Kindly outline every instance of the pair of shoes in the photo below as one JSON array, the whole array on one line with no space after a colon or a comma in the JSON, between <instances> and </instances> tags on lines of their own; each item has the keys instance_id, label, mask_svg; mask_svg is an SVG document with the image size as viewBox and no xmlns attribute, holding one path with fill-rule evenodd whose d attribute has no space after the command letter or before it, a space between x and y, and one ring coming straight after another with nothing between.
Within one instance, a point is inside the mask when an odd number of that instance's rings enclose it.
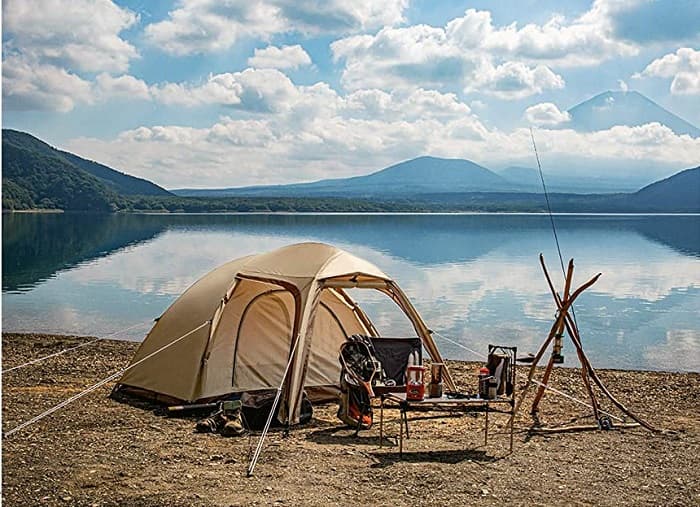
<instances>
[{"instance_id":1,"label":"pair of shoes","mask_svg":"<svg viewBox=\"0 0 700 507\"><path fill-rule=\"evenodd\" d=\"M240 411L235 418L231 418L225 423L220 432L222 436L227 437L237 436L241 436L245 434L246 430L243 425L240 416Z\"/></svg>"},{"instance_id":2,"label":"pair of shoes","mask_svg":"<svg viewBox=\"0 0 700 507\"><path fill-rule=\"evenodd\" d=\"M223 411L220 410L213 414L209 417L196 422L195 430L199 433L218 433L223 427L227 423L227 419L224 416Z\"/></svg>"},{"instance_id":3,"label":"pair of shoes","mask_svg":"<svg viewBox=\"0 0 700 507\"><path fill-rule=\"evenodd\" d=\"M221 403L223 414L227 422L225 423L220 432L222 436L226 437L239 436L243 435L247 432L242 421L242 404L240 400L228 400Z\"/></svg>"},{"instance_id":4,"label":"pair of shoes","mask_svg":"<svg viewBox=\"0 0 700 507\"><path fill-rule=\"evenodd\" d=\"M200 433L219 433L223 436L239 436L245 434L246 430L242 422L241 405L239 400L225 401L219 403L218 408L211 416L201 420L196 423L195 430Z\"/></svg>"}]
</instances>

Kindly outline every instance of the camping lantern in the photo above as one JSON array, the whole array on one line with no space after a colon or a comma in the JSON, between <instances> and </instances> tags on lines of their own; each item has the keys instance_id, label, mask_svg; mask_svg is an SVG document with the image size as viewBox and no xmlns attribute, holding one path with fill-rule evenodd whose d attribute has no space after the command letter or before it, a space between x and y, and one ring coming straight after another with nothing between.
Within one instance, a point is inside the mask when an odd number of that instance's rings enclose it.
<instances>
[{"instance_id":1,"label":"camping lantern","mask_svg":"<svg viewBox=\"0 0 700 507\"><path fill-rule=\"evenodd\" d=\"M425 389L424 378L425 370L424 366L412 365L407 367L406 397L407 400L422 401L425 395Z\"/></svg>"}]
</instances>

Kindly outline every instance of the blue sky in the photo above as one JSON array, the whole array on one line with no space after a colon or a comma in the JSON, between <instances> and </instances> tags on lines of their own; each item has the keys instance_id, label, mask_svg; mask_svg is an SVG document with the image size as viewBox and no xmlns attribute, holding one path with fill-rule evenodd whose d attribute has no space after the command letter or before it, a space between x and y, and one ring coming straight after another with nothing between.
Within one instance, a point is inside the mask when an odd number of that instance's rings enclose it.
<instances>
[{"instance_id":1,"label":"blue sky","mask_svg":"<svg viewBox=\"0 0 700 507\"><path fill-rule=\"evenodd\" d=\"M695 0L445 1L408 0L304 1L181 0L176 2L136 0L8 0L3 3L3 126L28 131L52 144L169 187L211 187L301 181L361 174L419 155L467 158L496 169L511 165L533 165L528 126L535 126L546 168L564 173L568 167L585 167L592 175L646 171L660 177L700 163L700 139L675 134L663 125L616 126L605 131L584 133L568 127L567 109L605 90L636 90L695 125L700 125L700 3Z\"/></svg>"}]
</instances>

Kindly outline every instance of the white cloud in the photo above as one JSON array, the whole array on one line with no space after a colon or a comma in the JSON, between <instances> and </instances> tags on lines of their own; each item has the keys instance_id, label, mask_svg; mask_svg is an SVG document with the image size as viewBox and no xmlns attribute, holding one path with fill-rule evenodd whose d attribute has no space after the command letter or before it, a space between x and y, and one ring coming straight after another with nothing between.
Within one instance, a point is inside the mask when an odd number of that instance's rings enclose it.
<instances>
[{"instance_id":1,"label":"white cloud","mask_svg":"<svg viewBox=\"0 0 700 507\"><path fill-rule=\"evenodd\" d=\"M120 37L119 33L135 24L139 18L129 10L121 8L108 0L8 0L3 3L3 28L8 47L20 51L24 57L42 63L56 65L87 72L112 71L120 72L127 69L130 60L138 56L136 49Z\"/></svg>"},{"instance_id":2,"label":"white cloud","mask_svg":"<svg viewBox=\"0 0 700 507\"><path fill-rule=\"evenodd\" d=\"M642 72L634 75L635 78L652 77L673 78L671 83L670 90L673 94L684 95L700 95L700 51L690 48L680 48L674 53L668 54L651 62Z\"/></svg>"},{"instance_id":3,"label":"white cloud","mask_svg":"<svg viewBox=\"0 0 700 507\"><path fill-rule=\"evenodd\" d=\"M407 5L407 0L358 0L350 3L339 0L324 1L272 0L253 2L238 0L182 0L178 8L170 12L167 19L147 26L145 33L150 42L167 52L179 55L225 50L242 37L255 37L266 40L275 33L294 32L305 34L344 33L395 24L403 21L403 12Z\"/></svg>"},{"instance_id":4,"label":"white cloud","mask_svg":"<svg viewBox=\"0 0 700 507\"><path fill-rule=\"evenodd\" d=\"M465 92L482 90L483 93L505 99L517 99L541 93L545 90L563 88L565 83L562 77L554 73L547 67L543 65L531 67L519 62L507 62L496 67L485 65L476 75L474 81L469 82L465 88Z\"/></svg>"},{"instance_id":5,"label":"white cloud","mask_svg":"<svg viewBox=\"0 0 700 507\"><path fill-rule=\"evenodd\" d=\"M679 72L674 78L671 84L671 88L670 89L673 94L682 95L700 95L700 72Z\"/></svg>"},{"instance_id":6,"label":"white cloud","mask_svg":"<svg viewBox=\"0 0 700 507\"><path fill-rule=\"evenodd\" d=\"M297 89L287 76L275 69L248 69L241 72L210 75L206 83L199 85L172 83L167 83L151 87L151 93L157 101L171 105L195 106L205 104L217 104L235 107L239 109L256 112L267 112L276 111L286 108L295 100L298 93Z\"/></svg>"},{"instance_id":7,"label":"white cloud","mask_svg":"<svg viewBox=\"0 0 700 507\"><path fill-rule=\"evenodd\" d=\"M307 52L299 45L285 46L279 47L273 46L269 46L263 49L255 49L254 56L248 59L248 65L255 68L290 69L296 69L302 66L311 65L312 61Z\"/></svg>"},{"instance_id":8,"label":"white cloud","mask_svg":"<svg viewBox=\"0 0 700 507\"><path fill-rule=\"evenodd\" d=\"M418 86L451 90L458 86L471 91L489 92L502 98L520 98L563 86L563 81L551 68L590 66L615 58L637 55L641 47L663 40L682 40L700 35L700 23L697 23L700 6L697 2L682 2L635 0L596 0L588 11L573 20L557 14L544 23L495 25L490 12L468 9L462 16L452 19L442 27L419 25L397 28L386 27L373 35L357 35L337 40L331 46L335 60L345 62L341 81L348 89L409 87ZM688 94L694 87L695 79L685 74L675 88ZM634 18L638 23L629 23Z\"/></svg>"},{"instance_id":9,"label":"white cloud","mask_svg":"<svg viewBox=\"0 0 700 507\"><path fill-rule=\"evenodd\" d=\"M105 73L97 75L95 84L97 91L97 95L104 100L112 98L138 99L147 100L151 98L149 87L145 82L130 75L123 75L115 77Z\"/></svg>"},{"instance_id":10,"label":"white cloud","mask_svg":"<svg viewBox=\"0 0 700 507\"><path fill-rule=\"evenodd\" d=\"M514 24L503 27L494 26L489 12L468 9L462 17L451 20L444 28L421 25L398 28L386 27L374 35L358 35L337 40L331 44L334 60L344 62L342 82L345 87L352 90L367 88L428 87L451 90L462 89L471 92L482 92L506 99L517 99L564 86L564 79L550 69L549 65L569 66L574 65L593 64L620 54L632 54L635 50L629 45L611 40L595 25L578 22L568 26L561 26L562 19L556 18L543 26L527 25L520 29Z\"/></svg>"},{"instance_id":11,"label":"white cloud","mask_svg":"<svg viewBox=\"0 0 700 507\"><path fill-rule=\"evenodd\" d=\"M528 123L538 126L555 126L570 121L571 118L569 113L565 111L560 111L556 105L552 103L547 102L534 105L527 108L524 114L524 117Z\"/></svg>"},{"instance_id":12,"label":"white cloud","mask_svg":"<svg viewBox=\"0 0 700 507\"><path fill-rule=\"evenodd\" d=\"M473 118L470 107L458 100L456 95L451 93L443 94L433 90L418 89L407 93L396 92L390 93L375 89L370 90L359 90L348 95L343 101L343 110L345 114L353 117L374 118L380 117L387 120L415 121L421 119L438 119L446 121L469 117Z\"/></svg>"},{"instance_id":13,"label":"white cloud","mask_svg":"<svg viewBox=\"0 0 700 507\"><path fill-rule=\"evenodd\" d=\"M2 68L4 106L11 110L35 110L69 112L78 104L92 104L99 98L132 93L131 97L143 98L145 84L136 90L136 80L129 76L111 77L107 72L121 72L128 68L130 60L139 56L135 47L121 38L119 33L137 23L138 17L130 11L119 7L108 0L10 0L3 3L4 56ZM102 72L94 84L83 73Z\"/></svg>"},{"instance_id":14,"label":"white cloud","mask_svg":"<svg viewBox=\"0 0 700 507\"><path fill-rule=\"evenodd\" d=\"M446 26L447 37L458 47L466 49L481 49L491 53L532 62L537 61L564 66L590 65L618 55L634 54L636 50L632 46L614 39L601 16L591 16L590 13L568 23L563 16L555 16L543 25L528 24L519 29L516 23L501 27L493 26L490 12L468 9L462 17L451 20Z\"/></svg>"},{"instance_id":15,"label":"white cloud","mask_svg":"<svg viewBox=\"0 0 700 507\"><path fill-rule=\"evenodd\" d=\"M3 99L3 107L12 110L37 110L66 112L72 110L76 104L85 103L91 103L93 99L90 82L84 80L78 76L56 66L31 62L20 56L11 55L4 60L2 65L3 81L2 89Z\"/></svg>"}]
</instances>

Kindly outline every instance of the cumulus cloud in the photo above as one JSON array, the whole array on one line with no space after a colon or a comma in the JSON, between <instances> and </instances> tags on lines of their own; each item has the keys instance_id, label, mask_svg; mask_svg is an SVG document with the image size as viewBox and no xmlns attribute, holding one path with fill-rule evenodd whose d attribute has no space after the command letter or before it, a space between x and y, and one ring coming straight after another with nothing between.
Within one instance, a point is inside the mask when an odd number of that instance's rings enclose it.
<instances>
[{"instance_id":1,"label":"cumulus cloud","mask_svg":"<svg viewBox=\"0 0 700 507\"><path fill-rule=\"evenodd\" d=\"M285 46L279 47L273 46L269 46L263 49L255 49L254 56L248 59L248 65L255 68L290 69L296 69L302 66L311 65L312 61L307 52L299 45Z\"/></svg>"},{"instance_id":2,"label":"cumulus cloud","mask_svg":"<svg viewBox=\"0 0 700 507\"><path fill-rule=\"evenodd\" d=\"M516 99L565 86L563 78L551 70L552 65L564 66L591 65L616 56L635 54L637 50L633 45L613 39L600 17L582 17L567 24L563 18L555 17L543 25L528 24L520 28L515 23L507 26L497 26L493 24L490 12L468 9L463 16L450 21L443 27L420 25L397 28L385 27L374 35L358 35L340 39L332 43L331 47L335 61L344 63L342 82L347 89L408 87L416 86L452 89L457 86L469 91L479 91L507 99Z\"/></svg>"},{"instance_id":3,"label":"cumulus cloud","mask_svg":"<svg viewBox=\"0 0 700 507\"><path fill-rule=\"evenodd\" d=\"M293 102L298 92L295 86L287 76L275 69L248 69L241 72L210 75L206 83L199 85L168 83L152 87L151 94L157 101L171 105L195 106L205 104L216 104L229 106L249 111L260 112L267 112L278 111L287 107L289 103Z\"/></svg>"},{"instance_id":4,"label":"cumulus cloud","mask_svg":"<svg viewBox=\"0 0 700 507\"><path fill-rule=\"evenodd\" d=\"M530 67L519 62L507 62L497 67L485 66L465 88L465 92L482 90L486 94L506 99L517 99L540 93L545 90L563 88L565 83L562 77L551 71L548 67L541 65Z\"/></svg>"},{"instance_id":5,"label":"cumulus cloud","mask_svg":"<svg viewBox=\"0 0 700 507\"><path fill-rule=\"evenodd\" d=\"M115 77L106 73L102 73L96 77L95 86L97 90L97 94L101 99L119 98L149 100L151 96L148 85L142 80L136 78L130 75L123 75Z\"/></svg>"},{"instance_id":6,"label":"cumulus cloud","mask_svg":"<svg viewBox=\"0 0 700 507\"><path fill-rule=\"evenodd\" d=\"M547 102L545 103L541 103L527 108L524 114L524 117L528 123L538 126L555 126L570 121L571 118L569 113L565 111L560 111L556 105L552 103Z\"/></svg>"},{"instance_id":7,"label":"cumulus cloud","mask_svg":"<svg viewBox=\"0 0 700 507\"><path fill-rule=\"evenodd\" d=\"M9 0L2 3L4 37L7 41L7 47L19 50L25 58L44 63L90 72L108 71L121 72L128 68L130 60L138 56L137 50L119 36L120 32L135 24L139 18L132 12L118 6L108 0Z\"/></svg>"},{"instance_id":8,"label":"cumulus cloud","mask_svg":"<svg viewBox=\"0 0 700 507\"><path fill-rule=\"evenodd\" d=\"M325 1L269 0L254 2L239 0L229 0L222 2L215 0L182 0L178 8L170 12L167 19L147 26L145 31L147 39L153 44L170 53L181 55L223 50L229 48L241 37L256 37L268 40L274 33L295 32L304 34L343 33L395 24L403 21L403 12L407 5L407 0L360 0L348 3L338 0Z\"/></svg>"},{"instance_id":9,"label":"cumulus cloud","mask_svg":"<svg viewBox=\"0 0 700 507\"><path fill-rule=\"evenodd\" d=\"M78 104L90 104L109 95L124 94L126 86L134 91L133 83L128 77L110 78L108 73L126 71L131 60L139 56L136 48L119 36L120 32L134 25L139 20L135 14L107 0L9 0L3 3L3 26L4 32L2 73L3 77L3 96L6 108L10 110L35 110L69 112ZM90 81L84 74L102 72L96 84ZM140 91L133 96L140 97L143 93L143 85ZM97 89L100 93L99 98L95 94Z\"/></svg>"},{"instance_id":10,"label":"cumulus cloud","mask_svg":"<svg viewBox=\"0 0 700 507\"><path fill-rule=\"evenodd\" d=\"M588 13L577 19L570 21L561 16L554 16L543 25L529 24L519 28L516 23L505 26L498 27L493 24L490 12L468 9L462 17L451 20L446 26L446 33L456 46L466 49L480 49L497 54L526 60L553 63L563 66L590 65L618 55L634 54L635 48L612 37L603 16L593 16Z\"/></svg>"},{"instance_id":11,"label":"cumulus cloud","mask_svg":"<svg viewBox=\"0 0 700 507\"><path fill-rule=\"evenodd\" d=\"M76 104L93 102L91 83L57 66L44 64L28 61L22 56L9 56L4 60L2 66L3 80L2 92L3 98L3 107L12 110L37 110L66 112L72 110Z\"/></svg>"},{"instance_id":12,"label":"cumulus cloud","mask_svg":"<svg viewBox=\"0 0 700 507\"><path fill-rule=\"evenodd\" d=\"M637 55L643 46L663 41L697 39L700 35L700 4L696 2L683 2L636 0L596 0L588 11L571 20L557 14L544 23L495 25L489 11L469 9L461 16L451 20L442 27L419 25L397 28L386 27L373 35L357 35L337 40L331 45L335 60L344 62L342 81L347 88L418 86L448 89L455 83L472 91L489 91L502 98L519 98L560 86L564 81L550 69L596 65L612 58ZM686 75L679 79L678 89L691 89L695 80ZM492 74L489 79L478 81L484 72ZM542 83L543 87L533 86L533 81Z\"/></svg>"},{"instance_id":13,"label":"cumulus cloud","mask_svg":"<svg viewBox=\"0 0 700 507\"><path fill-rule=\"evenodd\" d=\"M673 78L670 89L673 94L684 95L700 95L700 51L690 48L680 48L674 53L668 54L651 62L641 73L635 74L634 78L652 77Z\"/></svg>"},{"instance_id":14,"label":"cumulus cloud","mask_svg":"<svg viewBox=\"0 0 700 507\"><path fill-rule=\"evenodd\" d=\"M419 87L443 89L463 89L467 92L479 91L506 99L516 99L539 93L547 89L564 87L564 80L544 65L527 65L521 62L510 61L495 66L488 55L458 47L444 29L420 25L403 28L385 28L373 36L356 36L335 41L331 46L336 61L342 60L346 63L342 76L343 85L350 90L369 88L389 89Z\"/></svg>"}]
</instances>

